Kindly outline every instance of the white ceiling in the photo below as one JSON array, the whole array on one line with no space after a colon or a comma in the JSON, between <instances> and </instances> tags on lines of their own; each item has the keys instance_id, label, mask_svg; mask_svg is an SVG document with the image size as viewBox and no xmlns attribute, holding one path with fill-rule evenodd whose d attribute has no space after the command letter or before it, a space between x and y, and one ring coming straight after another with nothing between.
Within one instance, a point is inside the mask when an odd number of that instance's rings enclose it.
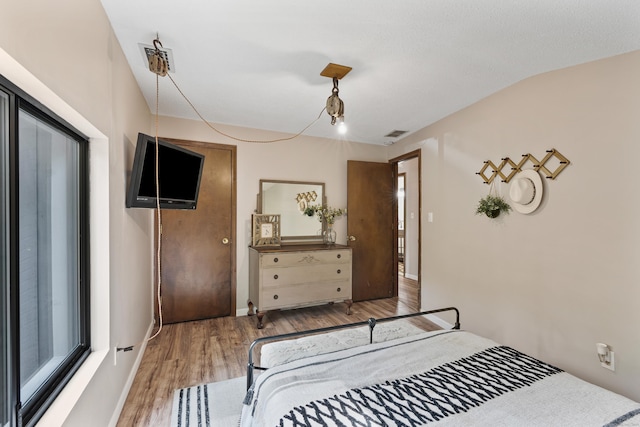
<instances>
[{"instance_id":1,"label":"white ceiling","mask_svg":"<svg viewBox=\"0 0 640 427\"><path fill-rule=\"evenodd\" d=\"M386 145L395 140L384 136L395 130L414 132L501 89L536 74L640 49L640 1L636 0L332 0L317 1L289 0L101 0L132 70L152 112L155 112L156 78L146 67L139 44L151 44L157 33L164 47L172 50L175 70L173 79L198 110L209 122L292 133L296 134L317 118L332 90L332 80L319 74L329 62L354 67L339 83L340 95L345 104L345 121L348 126L347 140ZM160 115L197 119L196 115L166 76L160 79ZM340 139L325 112L304 134Z\"/></svg>"}]
</instances>

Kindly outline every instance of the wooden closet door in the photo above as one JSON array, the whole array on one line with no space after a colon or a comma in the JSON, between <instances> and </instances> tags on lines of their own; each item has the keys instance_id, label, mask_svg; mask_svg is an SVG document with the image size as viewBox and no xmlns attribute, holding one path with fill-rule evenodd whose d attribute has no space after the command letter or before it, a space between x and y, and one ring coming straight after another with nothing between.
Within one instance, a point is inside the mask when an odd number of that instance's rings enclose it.
<instances>
[{"instance_id":1,"label":"wooden closet door","mask_svg":"<svg viewBox=\"0 0 640 427\"><path fill-rule=\"evenodd\" d=\"M235 146L166 139L168 141L204 155L205 159L196 210L162 210L162 237L161 264L163 316L164 323L172 323L235 315Z\"/></svg>"}]
</instances>

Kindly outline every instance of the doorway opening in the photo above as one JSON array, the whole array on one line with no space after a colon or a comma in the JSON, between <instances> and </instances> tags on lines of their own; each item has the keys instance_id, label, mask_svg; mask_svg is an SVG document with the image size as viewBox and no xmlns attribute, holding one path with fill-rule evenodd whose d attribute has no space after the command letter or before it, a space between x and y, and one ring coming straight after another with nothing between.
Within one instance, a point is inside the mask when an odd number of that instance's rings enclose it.
<instances>
[{"instance_id":1,"label":"doorway opening","mask_svg":"<svg viewBox=\"0 0 640 427\"><path fill-rule=\"evenodd\" d=\"M421 270L421 163L420 149L390 160L394 167L396 179L397 221L395 221L395 232L397 249L393 255L397 261L396 265L398 281L398 297L400 301L417 310L421 309L421 286L420 282Z\"/></svg>"},{"instance_id":2,"label":"doorway opening","mask_svg":"<svg viewBox=\"0 0 640 427\"><path fill-rule=\"evenodd\" d=\"M404 266L405 238L405 232L404 225L406 220L405 215L406 210L405 195L405 190L406 172L398 173L397 192L397 201L398 214L397 229L398 237L397 241L398 263L398 274L404 278L405 273Z\"/></svg>"}]
</instances>

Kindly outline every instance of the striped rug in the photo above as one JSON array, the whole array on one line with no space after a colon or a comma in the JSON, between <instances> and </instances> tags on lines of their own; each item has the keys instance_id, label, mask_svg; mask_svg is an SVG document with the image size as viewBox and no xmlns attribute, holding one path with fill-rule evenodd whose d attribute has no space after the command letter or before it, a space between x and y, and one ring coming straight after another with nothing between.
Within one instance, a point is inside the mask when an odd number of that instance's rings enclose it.
<instances>
[{"instance_id":1,"label":"striped rug","mask_svg":"<svg viewBox=\"0 0 640 427\"><path fill-rule=\"evenodd\" d=\"M171 419L171 427L229 427L238 425L246 388L246 377L240 377L229 380L200 385L176 390L174 395Z\"/></svg>"}]
</instances>

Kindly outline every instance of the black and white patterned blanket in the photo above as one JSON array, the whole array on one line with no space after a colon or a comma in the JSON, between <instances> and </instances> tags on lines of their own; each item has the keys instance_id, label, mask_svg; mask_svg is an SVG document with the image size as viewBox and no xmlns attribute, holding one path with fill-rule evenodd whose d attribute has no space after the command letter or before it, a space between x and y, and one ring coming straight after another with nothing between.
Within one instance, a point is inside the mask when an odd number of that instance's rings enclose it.
<instances>
[{"instance_id":1,"label":"black and white patterned blanket","mask_svg":"<svg viewBox=\"0 0 640 427\"><path fill-rule=\"evenodd\" d=\"M259 376L246 398L241 422L241 426L372 426L473 425L510 426L516 425L565 426L640 425L640 404L571 376L559 369L509 348L464 331L438 331L401 339L298 360L269 370Z\"/></svg>"}]
</instances>

